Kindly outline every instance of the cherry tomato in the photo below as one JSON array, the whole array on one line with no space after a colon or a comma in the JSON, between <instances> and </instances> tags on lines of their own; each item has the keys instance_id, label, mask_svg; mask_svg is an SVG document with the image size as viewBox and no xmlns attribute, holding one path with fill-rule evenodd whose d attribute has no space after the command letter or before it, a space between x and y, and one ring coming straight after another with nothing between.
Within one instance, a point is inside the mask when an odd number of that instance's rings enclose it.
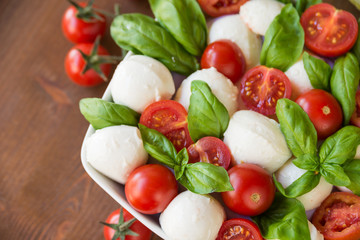
<instances>
[{"instance_id":1,"label":"cherry tomato","mask_svg":"<svg viewBox=\"0 0 360 240\"><path fill-rule=\"evenodd\" d=\"M296 101L308 115L316 130L319 139L324 139L334 133L341 128L343 120L342 108L335 98L329 93L323 90L319 89L313 89L300 95L296 100Z\"/></svg>"},{"instance_id":2,"label":"cherry tomato","mask_svg":"<svg viewBox=\"0 0 360 240\"><path fill-rule=\"evenodd\" d=\"M246 107L251 110L255 111L267 116L275 114L275 109L278 99L285 98L290 98L291 94L291 84L287 76L281 71L277 69L273 68L268 68L265 66L257 66L247 71L241 80L240 87L241 97Z\"/></svg>"},{"instance_id":3,"label":"cherry tomato","mask_svg":"<svg viewBox=\"0 0 360 240\"><path fill-rule=\"evenodd\" d=\"M350 120L351 122L351 124L356 125L354 126L360 127L360 91L359 89L356 93L356 108Z\"/></svg>"},{"instance_id":4,"label":"cherry tomato","mask_svg":"<svg viewBox=\"0 0 360 240\"><path fill-rule=\"evenodd\" d=\"M217 69L217 71L221 73L231 80L234 84L242 77L245 72L246 64L245 59L241 50L236 44L229 40L220 40L212 43L208 45L203 54L201 60L201 68L208 68L213 67Z\"/></svg>"},{"instance_id":5,"label":"cherry tomato","mask_svg":"<svg viewBox=\"0 0 360 240\"><path fill-rule=\"evenodd\" d=\"M171 100L160 100L162 101L155 102L146 107L141 116L140 120L140 124L142 124L149 128L155 129L156 130L163 134L173 143L176 150L179 151L185 147L189 147L193 142L191 138L188 130L187 113L186 109L179 103L175 101Z\"/></svg>"},{"instance_id":6,"label":"cherry tomato","mask_svg":"<svg viewBox=\"0 0 360 240\"><path fill-rule=\"evenodd\" d=\"M90 43L94 42L97 36L102 36L105 34L106 26L106 19L104 15L96 13L99 17L99 19L92 18L87 21L83 20L77 16L79 10L74 6L70 6L65 12L62 19L62 28L63 32L67 39L76 44L79 43ZM79 3L80 7L84 7L87 5L84 3Z\"/></svg>"},{"instance_id":7,"label":"cherry tomato","mask_svg":"<svg viewBox=\"0 0 360 240\"><path fill-rule=\"evenodd\" d=\"M335 57L343 54L350 50L356 41L358 33L358 24L356 18L349 12L342 10L338 10L332 5L325 3L317 4L310 7L302 14L300 21L305 33L305 44L307 48L318 54L328 57Z\"/></svg>"},{"instance_id":8,"label":"cherry tomato","mask_svg":"<svg viewBox=\"0 0 360 240\"><path fill-rule=\"evenodd\" d=\"M122 229L121 230L121 226L123 226L130 221L134 219L134 218L127 210L123 209L122 208L123 214L122 218L121 219L120 213L121 209L116 209L118 210L113 211L107 218L105 223L102 224L106 225L104 227L104 234L105 240L112 240L114 235L115 234L119 234L121 233L126 235L125 238L118 238L115 240L148 240L151 238L152 232L140 222L141 221L136 220L128 226ZM130 231L139 235L136 236L130 235L128 231ZM112 224L116 225L115 229L109 226L108 225L108 224Z\"/></svg>"},{"instance_id":9,"label":"cherry tomato","mask_svg":"<svg viewBox=\"0 0 360 240\"><path fill-rule=\"evenodd\" d=\"M263 239L259 229L257 225L253 222L247 219L239 218L234 218L236 219L231 219L224 222L221 227L217 236L216 240L261 240Z\"/></svg>"},{"instance_id":10,"label":"cherry tomato","mask_svg":"<svg viewBox=\"0 0 360 240\"><path fill-rule=\"evenodd\" d=\"M345 192L334 192L328 196L316 210L312 218L312 222L319 232L324 235L325 240L355 240L360 239L360 197L354 194Z\"/></svg>"},{"instance_id":11,"label":"cherry tomato","mask_svg":"<svg viewBox=\"0 0 360 240\"><path fill-rule=\"evenodd\" d=\"M233 211L239 214L250 216L259 215L268 209L272 204L275 194L276 189L271 176L262 168L256 165L244 163L232 167L228 172L230 178L230 182L234 189L233 191L223 192L221 193L224 203Z\"/></svg>"},{"instance_id":12,"label":"cherry tomato","mask_svg":"<svg viewBox=\"0 0 360 240\"><path fill-rule=\"evenodd\" d=\"M67 53L65 60L65 69L68 76L72 81L80 85L85 86L95 86L100 84L104 82L104 80L95 70L91 69L85 72L84 74L82 73L85 67L86 63L82 55L78 50L80 50L86 54L91 54L94 44L88 43L83 43L75 45L71 50ZM106 77L110 74L111 68L111 64L101 64L100 67L101 70ZM104 48L102 46L98 46L97 53L99 55L109 55L108 51Z\"/></svg>"},{"instance_id":13,"label":"cherry tomato","mask_svg":"<svg viewBox=\"0 0 360 240\"><path fill-rule=\"evenodd\" d=\"M154 214L162 212L177 194L178 190L177 182L172 172L167 168L161 165L157 164L147 164L135 169L130 175L125 185L125 194L128 201L131 206L138 211L145 214Z\"/></svg>"},{"instance_id":14,"label":"cherry tomato","mask_svg":"<svg viewBox=\"0 0 360 240\"><path fill-rule=\"evenodd\" d=\"M249 0L198 0L198 2L203 11L209 15L213 17L216 17L228 14L232 14L239 13L241 5L242 5Z\"/></svg>"},{"instance_id":15,"label":"cherry tomato","mask_svg":"<svg viewBox=\"0 0 360 240\"><path fill-rule=\"evenodd\" d=\"M198 162L204 162L211 163L217 166L221 166L228 170L231 159L231 153L229 149L222 140L215 137L207 136L209 137L204 137L200 139L194 144L187 148L189 155L189 162L193 163Z\"/></svg>"}]
</instances>

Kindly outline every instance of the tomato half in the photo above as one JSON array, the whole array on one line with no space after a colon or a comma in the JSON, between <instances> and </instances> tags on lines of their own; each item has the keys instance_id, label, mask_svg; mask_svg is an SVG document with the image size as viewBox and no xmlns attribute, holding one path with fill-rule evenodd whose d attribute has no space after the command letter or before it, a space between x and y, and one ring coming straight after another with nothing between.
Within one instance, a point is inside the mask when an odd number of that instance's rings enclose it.
<instances>
[{"instance_id":1,"label":"tomato half","mask_svg":"<svg viewBox=\"0 0 360 240\"><path fill-rule=\"evenodd\" d=\"M217 69L217 71L221 73L231 80L235 84L243 75L245 73L246 65L245 59L241 50L235 43L229 40L220 40L212 43L207 46L202 56L201 61L201 68L208 68L213 67Z\"/></svg>"},{"instance_id":2,"label":"tomato half","mask_svg":"<svg viewBox=\"0 0 360 240\"><path fill-rule=\"evenodd\" d=\"M343 116L342 109L340 105L335 98L329 93L323 90L319 89L313 89L300 95L296 100L296 101L308 115L316 130L319 139L324 139L334 133L341 128L343 120Z\"/></svg>"},{"instance_id":3,"label":"tomato half","mask_svg":"<svg viewBox=\"0 0 360 240\"><path fill-rule=\"evenodd\" d=\"M167 168L161 165L157 164L148 164L137 168L131 173L125 185L125 193L127 200L132 207L138 211L145 214L154 214L162 212L177 194L178 190L177 182L172 172Z\"/></svg>"},{"instance_id":4,"label":"tomato half","mask_svg":"<svg viewBox=\"0 0 360 240\"><path fill-rule=\"evenodd\" d=\"M328 196L316 210L312 218L312 222L319 232L323 234L326 240L356 240L360 239L360 197L354 194L345 192L334 192Z\"/></svg>"},{"instance_id":5,"label":"tomato half","mask_svg":"<svg viewBox=\"0 0 360 240\"><path fill-rule=\"evenodd\" d=\"M351 124L356 125L354 126L360 127L360 91L359 89L356 93L356 107L354 112L350 120Z\"/></svg>"},{"instance_id":6,"label":"tomato half","mask_svg":"<svg viewBox=\"0 0 360 240\"><path fill-rule=\"evenodd\" d=\"M213 164L217 166L221 166L228 170L231 159L231 153L229 149L222 140L215 137L207 136L209 137L204 137L200 139L194 144L188 147L189 158L189 162L193 163L198 162L205 162Z\"/></svg>"},{"instance_id":7,"label":"tomato half","mask_svg":"<svg viewBox=\"0 0 360 240\"><path fill-rule=\"evenodd\" d=\"M140 120L140 124L142 124L149 128L155 129L156 130L163 134L173 143L176 150L179 151L185 147L189 147L193 142L191 138L188 130L187 113L186 109L179 103L175 101L171 100L160 100L162 101L155 102L146 107L141 116Z\"/></svg>"},{"instance_id":8,"label":"tomato half","mask_svg":"<svg viewBox=\"0 0 360 240\"><path fill-rule=\"evenodd\" d=\"M136 220L128 226L125 225L130 221L134 219L134 218L127 210L123 209L123 217L121 220L120 215L120 209L116 209L118 210L113 211L107 218L104 224L104 232L103 230L105 240L112 240L115 233L118 234L121 232L126 235L125 238L118 238L115 240L149 240L151 237L152 233L147 227L143 225L140 221ZM130 230L134 233L139 234L136 236L130 235L128 231ZM111 224L115 225L114 228L105 225L107 224Z\"/></svg>"},{"instance_id":9,"label":"tomato half","mask_svg":"<svg viewBox=\"0 0 360 240\"><path fill-rule=\"evenodd\" d=\"M310 7L302 14L300 21L305 33L305 44L307 48L318 54L328 57L334 57L342 55L351 49L357 39L358 33L358 24L356 18L349 12L342 10L338 10L332 5L325 3L317 4Z\"/></svg>"},{"instance_id":10,"label":"tomato half","mask_svg":"<svg viewBox=\"0 0 360 240\"><path fill-rule=\"evenodd\" d=\"M251 110L255 111L267 116L275 114L275 109L278 99L285 98L290 98L291 94L291 84L287 76L281 71L277 69L273 68L269 68L265 66L257 66L247 71L241 80L240 85L240 89L241 97L246 107Z\"/></svg>"},{"instance_id":11,"label":"tomato half","mask_svg":"<svg viewBox=\"0 0 360 240\"><path fill-rule=\"evenodd\" d=\"M268 209L271 205L275 196L275 191L276 189L271 176L262 168L256 165L244 163L232 167L228 172L230 178L230 182L234 189L233 191L223 192L221 193L224 203L233 211L242 215L251 216L259 215Z\"/></svg>"},{"instance_id":12,"label":"tomato half","mask_svg":"<svg viewBox=\"0 0 360 240\"><path fill-rule=\"evenodd\" d=\"M209 15L213 17L216 17L228 14L232 14L239 13L241 5L242 5L249 0L198 0L198 2L203 11Z\"/></svg>"},{"instance_id":13,"label":"tomato half","mask_svg":"<svg viewBox=\"0 0 360 240\"><path fill-rule=\"evenodd\" d=\"M224 222L221 227L217 236L216 240L261 240L263 239L259 229L257 225L253 222L247 219L239 218L234 218L236 219L231 219Z\"/></svg>"}]
</instances>

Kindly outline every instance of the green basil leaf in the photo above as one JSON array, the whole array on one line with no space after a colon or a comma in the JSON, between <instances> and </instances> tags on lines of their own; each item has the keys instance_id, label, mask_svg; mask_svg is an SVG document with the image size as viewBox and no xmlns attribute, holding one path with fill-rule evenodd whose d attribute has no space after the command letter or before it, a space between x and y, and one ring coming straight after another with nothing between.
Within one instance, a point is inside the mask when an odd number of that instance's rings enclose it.
<instances>
[{"instance_id":1,"label":"green basil leaf","mask_svg":"<svg viewBox=\"0 0 360 240\"><path fill-rule=\"evenodd\" d=\"M316 187L319 183L321 176L321 175L316 173L312 171L306 171L301 177L296 180L290 185L285 189L284 188L281 184L281 183L276 180L275 174L273 174L273 175L274 182L280 193L289 198L295 198L305 194L309 192Z\"/></svg>"},{"instance_id":2,"label":"green basil leaf","mask_svg":"<svg viewBox=\"0 0 360 240\"><path fill-rule=\"evenodd\" d=\"M358 35L357 39L352 49L352 51L355 55L357 58L358 62L360 62L360 35ZM358 30L360 33L360 17L358 20Z\"/></svg>"},{"instance_id":3,"label":"green basil leaf","mask_svg":"<svg viewBox=\"0 0 360 240\"><path fill-rule=\"evenodd\" d=\"M110 28L112 38L120 47L133 52L136 54L142 54L156 59L163 63L171 71L177 72L181 74L188 75L200 68L196 58L189 53L173 38L169 32L162 27L153 19L145 15L135 13L133 14L125 14L115 17Z\"/></svg>"},{"instance_id":4,"label":"green basil leaf","mask_svg":"<svg viewBox=\"0 0 360 240\"><path fill-rule=\"evenodd\" d=\"M256 222L259 227L261 231L262 236L267 239L292 239L311 240L307 219L304 207L300 201L296 199L291 199L283 197L280 193L276 193L275 198L272 204L268 210L262 214L251 218Z\"/></svg>"},{"instance_id":5,"label":"green basil leaf","mask_svg":"<svg viewBox=\"0 0 360 240\"><path fill-rule=\"evenodd\" d=\"M330 91L330 79L332 71L331 66L324 61L310 55L306 52L305 53L304 51L303 58L304 67L310 80L312 86L317 89L321 89L326 91Z\"/></svg>"},{"instance_id":6,"label":"green basil leaf","mask_svg":"<svg viewBox=\"0 0 360 240\"><path fill-rule=\"evenodd\" d=\"M204 81L196 80L191 82L191 92L190 103L188 113L188 126L190 135L193 141L195 142L201 138L207 136L212 136L222 138L225 131L227 129L230 118L226 108L216 97L211 91L210 87Z\"/></svg>"},{"instance_id":7,"label":"green basil leaf","mask_svg":"<svg viewBox=\"0 0 360 240\"><path fill-rule=\"evenodd\" d=\"M192 192L199 194L206 194L214 192L221 192L230 191L234 190L230 182L228 174L226 170L222 167L213 165L213 164L202 162L199 162L191 164L187 164L184 172L182 176L179 181L182 185Z\"/></svg>"},{"instance_id":8,"label":"green basil leaf","mask_svg":"<svg viewBox=\"0 0 360 240\"><path fill-rule=\"evenodd\" d=\"M186 148L181 149L183 150L178 151L180 152L176 155L175 162L177 163L174 167L174 172L176 180L178 180L183 174L189 159L188 153Z\"/></svg>"},{"instance_id":9,"label":"green basil leaf","mask_svg":"<svg viewBox=\"0 0 360 240\"><path fill-rule=\"evenodd\" d=\"M145 126L141 124L139 124L139 128L140 130L143 143L145 149L149 154L160 162L172 168L177 164L176 159L177 153L173 145L170 140L167 139L164 135L157 131L153 129L148 128Z\"/></svg>"},{"instance_id":10,"label":"green basil leaf","mask_svg":"<svg viewBox=\"0 0 360 240\"><path fill-rule=\"evenodd\" d=\"M111 126L118 125L122 125L137 126L140 116L140 114L133 110L125 106L110 102L97 98L85 98L80 100L79 105L81 113L94 128L95 129L100 129Z\"/></svg>"},{"instance_id":11,"label":"green basil leaf","mask_svg":"<svg viewBox=\"0 0 360 240\"><path fill-rule=\"evenodd\" d=\"M298 12L299 16L301 16L304 11L311 6L317 4L322 3L322 0L296 0L296 9Z\"/></svg>"},{"instance_id":12,"label":"green basil leaf","mask_svg":"<svg viewBox=\"0 0 360 240\"><path fill-rule=\"evenodd\" d=\"M167 29L174 38L190 53L196 56L200 56L206 47L207 43L207 26L205 17L197 1L191 0L149 0L150 5L155 17L165 29Z\"/></svg>"},{"instance_id":13,"label":"green basil leaf","mask_svg":"<svg viewBox=\"0 0 360 240\"><path fill-rule=\"evenodd\" d=\"M346 174L349 178L351 182L350 184L346 186L348 188L355 194L360 196L360 160L356 159L352 159L354 160L348 160L342 167Z\"/></svg>"},{"instance_id":14,"label":"green basil leaf","mask_svg":"<svg viewBox=\"0 0 360 240\"><path fill-rule=\"evenodd\" d=\"M303 155L301 155L293 160L293 164L299 168L306 170L313 171L317 171L320 163L320 160L318 156L317 155L305 154Z\"/></svg>"},{"instance_id":15,"label":"green basil leaf","mask_svg":"<svg viewBox=\"0 0 360 240\"><path fill-rule=\"evenodd\" d=\"M281 70L284 72L296 61L298 60L301 55L303 51L304 43L304 32L302 27L300 23L300 19L298 14L295 8L291 4L287 4L275 18L270 25L265 35L264 42L261 53L260 60L261 65L265 65L268 67L276 68Z\"/></svg>"},{"instance_id":16,"label":"green basil leaf","mask_svg":"<svg viewBox=\"0 0 360 240\"><path fill-rule=\"evenodd\" d=\"M347 186L351 184L351 182L349 178L341 166L337 164L327 164L325 163L321 165L320 170L321 175L324 177L327 182L333 185L338 186Z\"/></svg>"},{"instance_id":17,"label":"green basil leaf","mask_svg":"<svg viewBox=\"0 0 360 240\"><path fill-rule=\"evenodd\" d=\"M332 164L341 164L345 163L349 159L353 159L356 153L357 147L360 143L360 128L353 126L346 126L341 129L331 136L326 139L323 143L320 148L319 154L321 163Z\"/></svg>"},{"instance_id":18,"label":"green basil leaf","mask_svg":"<svg viewBox=\"0 0 360 240\"><path fill-rule=\"evenodd\" d=\"M360 71L359 68L359 63L355 55L349 52L344 57L340 57L336 60L333 68L333 72L331 76L330 82L331 92L340 104L343 110L344 119L343 124L346 125L348 124L353 113L355 109L356 103L355 97L357 88L359 84Z\"/></svg>"},{"instance_id":19,"label":"green basil leaf","mask_svg":"<svg viewBox=\"0 0 360 240\"><path fill-rule=\"evenodd\" d=\"M308 116L299 105L292 101L288 99L279 99L276 106L276 114L280 123L281 130L285 136L288 145L290 149L296 157L306 154L315 155L317 154L317 134L314 126L310 120Z\"/></svg>"}]
</instances>

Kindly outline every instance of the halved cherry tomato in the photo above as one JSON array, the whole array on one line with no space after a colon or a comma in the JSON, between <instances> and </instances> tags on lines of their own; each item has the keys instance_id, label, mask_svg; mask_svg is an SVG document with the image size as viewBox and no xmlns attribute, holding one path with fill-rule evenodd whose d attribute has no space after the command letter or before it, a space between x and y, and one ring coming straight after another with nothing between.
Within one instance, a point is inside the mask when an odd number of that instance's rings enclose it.
<instances>
[{"instance_id":1,"label":"halved cherry tomato","mask_svg":"<svg viewBox=\"0 0 360 240\"><path fill-rule=\"evenodd\" d=\"M323 234L326 240L356 240L360 239L360 197L354 194L345 192L334 192L327 197L316 210L312 218L312 222L319 232Z\"/></svg>"},{"instance_id":2,"label":"halved cherry tomato","mask_svg":"<svg viewBox=\"0 0 360 240\"><path fill-rule=\"evenodd\" d=\"M249 0L198 0L198 2L203 11L209 15L213 17L216 17L228 14L232 14L239 13L240 9L241 8L239 7Z\"/></svg>"},{"instance_id":3,"label":"halved cherry tomato","mask_svg":"<svg viewBox=\"0 0 360 240\"><path fill-rule=\"evenodd\" d=\"M241 97L246 107L251 110L255 111L267 116L275 114L275 109L278 99L285 98L290 98L291 94L291 84L287 76L281 71L277 69L273 68L269 68L265 66L256 66L246 72L241 81L240 84Z\"/></svg>"},{"instance_id":4,"label":"halved cherry tomato","mask_svg":"<svg viewBox=\"0 0 360 240\"><path fill-rule=\"evenodd\" d=\"M231 159L231 153L229 149L222 140L215 137L207 136L209 137L204 137L200 139L194 144L190 145L187 150L189 154L189 162L193 163L198 162L205 162L213 164L217 166L221 166L228 170Z\"/></svg>"},{"instance_id":5,"label":"halved cherry tomato","mask_svg":"<svg viewBox=\"0 0 360 240\"><path fill-rule=\"evenodd\" d=\"M142 124L149 128L155 129L166 136L174 145L174 146L178 152L185 147L189 147L193 142L191 138L188 130L187 113L186 109L179 103L175 101L171 100L160 100L162 101L155 102L146 107L141 116L140 120L140 124Z\"/></svg>"},{"instance_id":6,"label":"halved cherry tomato","mask_svg":"<svg viewBox=\"0 0 360 240\"><path fill-rule=\"evenodd\" d=\"M239 218L234 218L236 219L231 219L224 222L221 227L217 236L216 240L261 240L263 239L259 229L257 225L253 222L247 219Z\"/></svg>"},{"instance_id":7,"label":"halved cherry tomato","mask_svg":"<svg viewBox=\"0 0 360 240\"><path fill-rule=\"evenodd\" d=\"M356 93L356 107L354 112L350 120L351 122L351 124L356 125L354 126L360 127L360 91L359 89Z\"/></svg>"},{"instance_id":8,"label":"halved cherry tomato","mask_svg":"<svg viewBox=\"0 0 360 240\"><path fill-rule=\"evenodd\" d=\"M307 48L318 54L328 57L334 57L342 55L351 49L357 39L358 33L358 24L356 18L349 12L342 10L338 10L332 5L325 3L317 4L310 7L302 14L300 21L305 33L305 44Z\"/></svg>"}]
</instances>

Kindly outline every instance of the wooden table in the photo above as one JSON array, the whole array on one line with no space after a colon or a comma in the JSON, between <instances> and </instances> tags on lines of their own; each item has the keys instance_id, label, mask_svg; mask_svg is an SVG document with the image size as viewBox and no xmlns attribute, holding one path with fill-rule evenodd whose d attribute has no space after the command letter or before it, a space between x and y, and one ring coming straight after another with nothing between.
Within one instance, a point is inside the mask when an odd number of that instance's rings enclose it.
<instances>
[{"instance_id":1,"label":"wooden table","mask_svg":"<svg viewBox=\"0 0 360 240\"><path fill-rule=\"evenodd\" d=\"M102 225L98 222L105 219L109 213L120 206L111 198L85 173L80 160L80 148L88 123L79 112L78 103L82 97L100 97L108 84L92 88L85 88L74 84L66 76L63 65L65 55L73 45L64 38L61 29L61 20L63 12L69 5L66 1L50 0L15 1L11 0L0 0L0 7L0 80L0 114L1 118L0 125L0 240L33 239L58 239L75 240L102 239ZM98 7L111 11L115 2L121 3L121 12L139 12L151 14L147 0L109 0L97 2ZM113 43L108 33L102 42L111 53L119 55L121 50ZM346 1L337 0L335 6L350 9L357 14L356 10Z\"/></svg>"}]
</instances>

